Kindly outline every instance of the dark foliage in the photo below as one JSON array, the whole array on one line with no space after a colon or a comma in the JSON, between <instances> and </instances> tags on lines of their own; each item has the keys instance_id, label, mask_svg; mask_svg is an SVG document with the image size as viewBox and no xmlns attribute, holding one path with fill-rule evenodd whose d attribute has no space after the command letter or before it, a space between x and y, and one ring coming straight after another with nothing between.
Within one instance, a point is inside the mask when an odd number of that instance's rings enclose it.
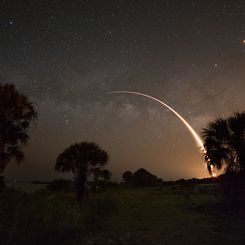
<instances>
[{"instance_id":1,"label":"dark foliage","mask_svg":"<svg viewBox=\"0 0 245 245\"><path fill-rule=\"evenodd\" d=\"M75 178L74 177L76 191L77 195L77 200L79 201L84 199L87 192L88 178L91 177L97 168L102 168L106 164L108 160L108 156L106 152L100 148L97 144L93 143L85 142L77 143L70 146L62 153L58 156L56 162L55 167L56 171L63 172L71 172L74 174Z\"/></svg>"},{"instance_id":2,"label":"dark foliage","mask_svg":"<svg viewBox=\"0 0 245 245\"><path fill-rule=\"evenodd\" d=\"M97 190L102 189L108 186L111 181L112 174L109 170L105 169L102 169L101 167L97 167L92 170L91 174L93 177L93 181L90 181L89 184L90 188L91 187L93 195L94 194L95 194Z\"/></svg>"},{"instance_id":3,"label":"dark foliage","mask_svg":"<svg viewBox=\"0 0 245 245\"><path fill-rule=\"evenodd\" d=\"M0 85L0 172L3 172L9 161L14 157L18 164L23 160L24 156L23 152L21 150L21 145L26 144L29 138L27 131L32 121L37 118L37 114L32 103L28 99L25 95L17 91L14 85L10 84Z\"/></svg>"},{"instance_id":4,"label":"dark foliage","mask_svg":"<svg viewBox=\"0 0 245 245\"><path fill-rule=\"evenodd\" d=\"M133 173L129 171L127 171L122 174L122 179L124 184L129 187L132 186L133 186Z\"/></svg>"},{"instance_id":5,"label":"dark foliage","mask_svg":"<svg viewBox=\"0 0 245 245\"><path fill-rule=\"evenodd\" d=\"M133 182L135 187L148 187L155 186L159 185L159 179L157 177L146 170L142 168L139 168L133 175Z\"/></svg>"},{"instance_id":6,"label":"dark foliage","mask_svg":"<svg viewBox=\"0 0 245 245\"><path fill-rule=\"evenodd\" d=\"M148 171L142 168L140 168L134 173L132 173L129 171L124 172L122 176L123 181L123 185L124 184L129 187L139 187L143 188L146 187L161 186L162 182L163 183L162 179L157 178L156 176L152 174Z\"/></svg>"},{"instance_id":7,"label":"dark foliage","mask_svg":"<svg viewBox=\"0 0 245 245\"><path fill-rule=\"evenodd\" d=\"M204 144L206 151L204 155L207 163L209 172L212 172L212 168L221 169L225 172L219 179L221 184L220 188L223 198L223 205L226 212L235 212L244 207L245 183L245 112L241 113L236 113L232 116L226 119L220 118L213 122L209 123L207 128L203 130Z\"/></svg>"},{"instance_id":8,"label":"dark foliage","mask_svg":"<svg viewBox=\"0 0 245 245\"><path fill-rule=\"evenodd\" d=\"M232 173L232 172L239 173L245 172L245 112L241 113L236 113L232 116L227 119L220 118L213 122L210 122L207 127L203 131L204 144L206 151L204 155L208 165L208 169L211 173L211 169L212 165L215 168L220 169L224 168L224 171Z\"/></svg>"}]
</instances>

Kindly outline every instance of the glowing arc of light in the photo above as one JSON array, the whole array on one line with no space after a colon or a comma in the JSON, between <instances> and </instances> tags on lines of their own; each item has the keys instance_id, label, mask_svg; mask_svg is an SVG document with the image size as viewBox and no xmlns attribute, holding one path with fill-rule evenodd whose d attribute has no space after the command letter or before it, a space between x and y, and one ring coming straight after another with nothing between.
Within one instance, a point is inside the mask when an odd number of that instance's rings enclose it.
<instances>
[{"instance_id":1,"label":"glowing arc of light","mask_svg":"<svg viewBox=\"0 0 245 245\"><path fill-rule=\"evenodd\" d=\"M142 96L153 100L159 103L170 110L172 112L181 120L190 132L197 144L200 149L205 153L206 151L204 147L203 142L202 140L198 134L192 127L181 115L168 105L162 101L154 97L143 93L131 91L111 91L107 93L110 94L132 94Z\"/></svg>"}]
</instances>

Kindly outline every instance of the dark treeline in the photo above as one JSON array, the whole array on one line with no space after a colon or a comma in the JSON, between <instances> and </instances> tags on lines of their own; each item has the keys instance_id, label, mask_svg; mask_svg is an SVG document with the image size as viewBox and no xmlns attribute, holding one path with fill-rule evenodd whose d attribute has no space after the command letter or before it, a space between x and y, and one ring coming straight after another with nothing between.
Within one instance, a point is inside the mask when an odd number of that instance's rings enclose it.
<instances>
[{"instance_id":1,"label":"dark treeline","mask_svg":"<svg viewBox=\"0 0 245 245\"><path fill-rule=\"evenodd\" d=\"M106 180L101 179L93 184L93 180L88 181L88 185L91 189L95 184L98 190L102 188L111 187L118 187L137 188L158 187L162 187L172 185L178 185L201 184L216 184L220 182L224 177L224 175L220 175L219 177L214 177L198 179L197 178L185 179L181 179L169 181L165 181L143 168L140 168L133 173L129 171L125 171L122 175L122 180L121 182ZM72 189L74 185L74 181L67 179L56 179L47 185L48 189L55 190L68 190Z\"/></svg>"},{"instance_id":2,"label":"dark treeline","mask_svg":"<svg viewBox=\"0 0 245 245\"><path fill-rule=\"evenodd\" d=\"M160 178L159 178L148 171L142 168L139 169L133 173L129 171L125 171L122 175L122 184L128 187L152 187L170 185L175 185L196 184L209 184L218 183L222 177L223 175L219 176L219 178L214 178L214 177L198 179L197 178L187 179L182 179L170 181L165 181Z\"/></svg>"}]
</instances>

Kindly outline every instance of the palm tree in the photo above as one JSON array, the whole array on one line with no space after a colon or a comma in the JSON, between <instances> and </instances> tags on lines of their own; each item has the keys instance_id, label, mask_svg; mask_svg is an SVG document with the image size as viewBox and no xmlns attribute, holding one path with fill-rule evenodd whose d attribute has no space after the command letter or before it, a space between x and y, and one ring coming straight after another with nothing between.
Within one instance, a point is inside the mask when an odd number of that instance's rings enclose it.
<instances>
[{"instance_id":1,"label":"palm tree","mask_svg":"<svg viewBox=\"0 0 245 245\"><path fill-rule=\"evenodd\" d=\"M86 188L88 178L93 174L94 169L103 167L107 163L108 159L108 154L103 150L95 143L90 143L85 141L81 143L76 143L70 146L62 153L58 156L56 162L55 167L56 171L61 172L72 172L75 176L75 182L77 198L77 201L83 200L85 196L87 190L87 186Z\"/></svg>"},{"instance_id":2,"label":"palm tree","mask_svg":"<svg viewBox=\"0 0 245 245\"><path fill-rule=\"evenodd\" d=\"M27 144L29 137L27 131L32 121L37 118L37 114L33 105L24 94L22 94L16 90L15 86L11 84L0 85L0 173L3 172L9 161L13 158L15 158L18 164L23 160L24 156L23 152L21 150L21 145Z\"/></svg>"},{"instance_id":3,"label":"palm tree","mask_svg":"<svg viewBox=\"0 0 245 245\"><path fill-rule=\"evenodd\" d=\"M207 164L209 172L211 173L213 168L219 169L223 169L225 174L220 178L221 188L223 198L223 202L226 212L234 212L238 211L240 207L244 206L245 183L244 179L245 175L245 112L240 113L236 113L232 116L227 119L220 118L213 122L209 123L208 127L203 130L204 144L206 151L204 154Z\"/></svg>"},{"instance_id":4,"label":"palm tree","mask_svg":"<svg viewBox=\"0 0 245 245\"><path fill-rule=\"evenodd\" d=\"M205 159L207 163L209 172L211 173L213 167L220 170L220 169L224 168L226 173L245 173L245 112L241 113L236 113L232 116L227 119L220 118L208 124L207 128L203 129L204 146L206 150L204 154Z\"/></svg>"}]
</instances>

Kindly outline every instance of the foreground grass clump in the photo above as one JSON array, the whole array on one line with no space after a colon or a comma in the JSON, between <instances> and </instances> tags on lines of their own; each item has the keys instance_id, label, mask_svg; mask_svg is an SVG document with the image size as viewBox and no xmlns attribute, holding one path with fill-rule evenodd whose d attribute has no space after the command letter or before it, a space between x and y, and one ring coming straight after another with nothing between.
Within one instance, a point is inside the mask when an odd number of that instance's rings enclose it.
<instances>
[{"instance_id":1,"label":"foreground grass clump","mask_svg":"<svg viewBox=\"0 0 245 245\"><path fill-rule=\"evenodd\" d=\"M0 208L0 232L1 240L6 242L4 244L55 244L60 241L72 241L76 238L80 228L79 225L81 218L81 214L80 207L70 198L60 197L42 194L28 194L20 192L11 191L1 195ZM68 242L63 244L69 244Z\"/></svg>"},{"instance_id":2,"label":"foreground grass clump","mask_svg":"<svg viewBox=\"0 0 245 245\"><path fill-rule=\"evenodd\" d=\"M11 190L6 191L0 194L0 229L1 245L35 244L101 244L194 244L245 244L245 218L242 214L234 216L222 214L215 195L215 187L210 185L183 186L179 185L161 188L137 189L112 189L99 193L82 204L77 203L73 197L73 193L43 191L32 194Z\"/></svg>"}]
</instances>

